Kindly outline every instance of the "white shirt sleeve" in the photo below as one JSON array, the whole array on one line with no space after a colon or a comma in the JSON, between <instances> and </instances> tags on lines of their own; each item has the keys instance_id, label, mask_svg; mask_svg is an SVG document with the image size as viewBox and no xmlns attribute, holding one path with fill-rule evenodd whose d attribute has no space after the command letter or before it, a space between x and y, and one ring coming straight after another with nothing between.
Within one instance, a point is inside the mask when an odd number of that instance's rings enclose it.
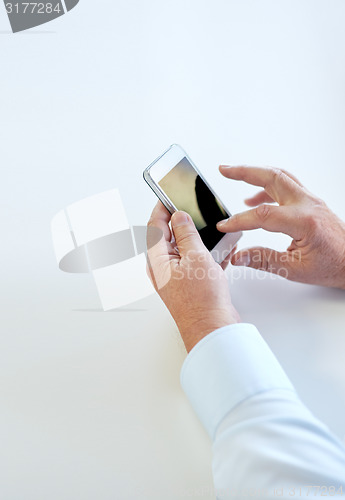
<instances>
[{"instance_id":1,"label":"white shirt sleeve","mask_svg":"<svg viewBox=\"0 0 345 500\"><path fill-rule=\"evenodd\" d=\"M216 495L218 499L263 498L267 499L286 498L309 498L327 496L345 496L345 447L303 404L282 368L266 343L253 325L240 323L218 329L201 340L188 355L181 370L181 384L194 409L213 442L213 475Z\"/></svg>"}]
</instances>

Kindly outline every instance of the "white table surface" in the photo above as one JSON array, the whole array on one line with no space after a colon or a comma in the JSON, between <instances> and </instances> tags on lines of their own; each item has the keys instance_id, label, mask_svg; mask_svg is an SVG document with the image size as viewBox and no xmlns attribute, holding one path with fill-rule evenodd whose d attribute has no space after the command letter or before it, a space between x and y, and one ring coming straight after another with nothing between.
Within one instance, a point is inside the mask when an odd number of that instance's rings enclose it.
<instances>
[{"instance_id":1,"label":"white table surface","mask_svg":"<svg viewBox=\"0 0 345 500\"><path fill-rule=\"evenodd\" d=\"M173 321L156 295L119 310L103 313L90 275L67 275L57 270L50 234L50 219L62 208L75 201L113 187L119 187L131 224L145 224L156 199L141 179L142 169L172 142L180 142L234 212L244 209L243 199L256 189L224 180L218 174L217 165L222 162L280 166L294 172L313 191L323 198L344 219L345 134L345 5L343 0L328 2L312 0L213 1L124 2L81 0L78 6L59 20L27 33L11 35L4 9L0 8L0 56L1 70L0 115L1 214L0 451L0 495L2 500L83 500L212 498L211 444L186 400L179 384L179 371L186 354ZM292 283L248 270L228 271L233 300L244 320L256 324L288 373L303 400L343 440L345 436L345 292ZM241 239L241 247L257 243L284 249L287 237L255 231Z\"/></svg>"}]
</instances>

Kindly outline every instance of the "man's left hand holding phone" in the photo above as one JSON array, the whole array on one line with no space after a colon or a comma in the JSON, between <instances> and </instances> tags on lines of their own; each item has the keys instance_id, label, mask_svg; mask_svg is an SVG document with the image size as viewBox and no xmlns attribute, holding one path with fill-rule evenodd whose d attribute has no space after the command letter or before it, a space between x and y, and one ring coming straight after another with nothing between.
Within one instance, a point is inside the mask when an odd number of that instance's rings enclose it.
<instances>
[{"instance_id":1,"label":"man's left hand holding phone","mask_svg":"<svg viewBox=\"0 0 345 500\"><path fill-rule=\"evenodd\" d=\"M143 176L160 200L153 211L147 226L159 228L163 234L163 238L148 250L148 272L156 290L174 318L188 352L204 337L218 328L239 322L240 318L231 301L227 278L223 270L226 266L234 252L241 233L221 235L216 228L216 224L221 218L229 217L230 213L219 200L184 151L178 146L174 145L147 168ZM196 220L194 221L190 214L182 209L189 207Z\"/></svg>"}]
</instances>

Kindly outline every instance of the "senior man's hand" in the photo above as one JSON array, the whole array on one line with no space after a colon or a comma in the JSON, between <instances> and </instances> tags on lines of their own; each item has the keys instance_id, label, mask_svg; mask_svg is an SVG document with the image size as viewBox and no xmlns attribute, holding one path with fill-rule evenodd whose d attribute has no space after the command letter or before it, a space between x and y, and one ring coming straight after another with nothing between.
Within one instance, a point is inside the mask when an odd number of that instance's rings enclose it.
<instances>
[{"instance_id":1,"label":"senior man's hand","mask_svg":"<svg viewBox=\"0 0 345 500\"><path fill-rule=\"evenodd\" d=\"M220 172L229 179L245 181L250 184L265 188L253 197L246 200L247 205L256 208L237 214L230 218L217 224L217 228L222 232L232 232L262 228L269 231L285 233L293 238L292 242L285 252L278 252L268 248L256 247L241 251L232 256L232 263L280 274L290 280L301 282L345 289L345 225L326 205L323 201L312 194L291 174L282 170L271 168L248 167L242 166L238 167L220 166ZM276 202L279 206L270 204Z\"/></svg>"},{"instance_id":2,"label":"senior man's hand","mask_svg":"<svg viewBox=\"0 0 345 500\"><path fill-rule=\"evenodd\" d=\"M188 352L204 337L216 329L240 321L239 316L232 304L229 291L228 282L221 266L216 263L202 241L190 216L184 212L175 212L172 217L162 204L158 202L152 213L148 226L160 229L163 233L163 237L153 246L149 245L148 256L148 273L158 293L174 318ZM169 226L170 218L172 231Z\"/></svg>"}]
</instances>

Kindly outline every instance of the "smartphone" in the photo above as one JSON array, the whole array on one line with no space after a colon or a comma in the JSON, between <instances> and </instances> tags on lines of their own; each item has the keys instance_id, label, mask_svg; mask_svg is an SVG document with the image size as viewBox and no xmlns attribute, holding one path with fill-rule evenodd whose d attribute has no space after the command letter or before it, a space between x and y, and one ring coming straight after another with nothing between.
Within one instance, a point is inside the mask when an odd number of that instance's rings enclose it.
<instances>
[{"instance_id":1,"label":"smartphone","mask_svg":"<svg viewBox=\"0 0 345 500\"><path fill-rule=\"evenodd\" d=\"M204 243L217 263L221 263L226 258L241 236L241 232L223 234L217 230L216 223L223 219L231 216L229 211L216 195L183 149L178 145L174 144L145 169L143 175L145 180L163 204L171 214L178 210L185 211L191 216Z\"/></svg>"}]
</instances>

